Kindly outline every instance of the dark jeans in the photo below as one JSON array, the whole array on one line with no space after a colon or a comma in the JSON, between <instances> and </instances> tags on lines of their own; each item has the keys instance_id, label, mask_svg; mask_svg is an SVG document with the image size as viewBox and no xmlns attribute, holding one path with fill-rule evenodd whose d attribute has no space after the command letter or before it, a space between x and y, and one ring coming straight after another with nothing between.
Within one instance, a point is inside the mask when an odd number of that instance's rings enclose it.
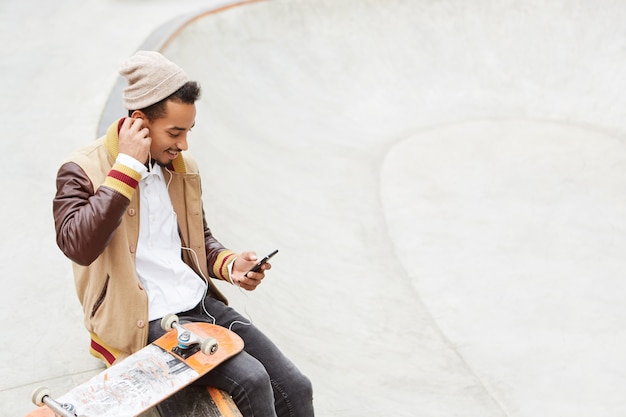
<instances>
[{"instance_id":1,"label":"dark jeans","mask_svg":"<svg viewBox=\"0 0 626 417\"><path fill-rule=\"evenodd\" d=\"M244 351L220 365L199 380L198 383L219 388L229 393L237 405L244 417L314 417L312 400L312 385L308 378L299 371L291 361L284 356L271 340L253 325L246 325L235 323L231 329L245 341ZM246 318L220 301L207 297L204 300L205 309L215 318L215 324L229 328L234 321L249 322ZM200 303L195 309L177 314L181 323L195 321L214 323L212 319L204 312ZM150 321L149 334L150 343L165 333L160 327L160 320Z\"/></svg>"}]
</instances>

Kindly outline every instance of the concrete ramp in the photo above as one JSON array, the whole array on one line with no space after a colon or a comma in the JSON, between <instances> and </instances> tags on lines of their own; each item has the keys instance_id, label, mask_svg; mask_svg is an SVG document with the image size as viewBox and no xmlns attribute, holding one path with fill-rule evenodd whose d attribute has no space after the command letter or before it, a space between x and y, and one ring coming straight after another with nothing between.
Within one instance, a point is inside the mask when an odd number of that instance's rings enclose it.
<instances>
[{"instance_id":1,"label":"concrete ramp","mask_svg":"<svg viewBox=\"0 0 626 417\"><path fill-rule=\"evenodd\" d=\"M245 2L218 12L204 12L187 20L155 47L184 68L204 88L196 125L190 137L190 151L201 164L206 214L214 233L233 250L255 249L260 255L279 249L265 283L257 291L245 294L226 287L233 304L247 313L314 381L317 416L479 417L618 416L626 415L626 310L623 306L626 266L626 88L626 5L618 2L560 1L543 2L364 0L274 0Z\"/></svg>"},{"instance_id":2,"label":"concrete ramp","mask_svg":"<svg viewBox=\"0 0 626 417\"><path fill-rule=\"evenodd\" d=\"M202 82L204 94L190 146L202 163L207 211L213 224L238 247L280 248L266 287L246 300L257 323L268 330L314 378L320 415L470 416L619 415L626 412L624 383L626 332L617 324L626 320L626 309L620 307L624 289L626 159L623 86L626 7L599 7L588 2L528 2L516 5L485 1L328 1L306 2L278 1L253 3L220 14L203 16L188 25L162 50Z\"/></svg>"}]
</instances>

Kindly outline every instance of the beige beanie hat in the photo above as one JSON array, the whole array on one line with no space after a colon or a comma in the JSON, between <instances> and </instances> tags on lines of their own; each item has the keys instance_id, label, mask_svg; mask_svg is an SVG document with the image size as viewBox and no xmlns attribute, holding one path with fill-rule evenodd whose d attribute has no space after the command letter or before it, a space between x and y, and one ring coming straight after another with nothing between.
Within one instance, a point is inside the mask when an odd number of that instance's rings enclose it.
<instances>
[{"instance_id":1,"label":"beige beanie hat","mask_svg":"<svg viewBox=\"0 0 626 417\"><path fill-rule=\"evenodd\" d=\"M124 62L120 67L119 73L127 79L129 84L123 91L123 103L127 110L140 110L158 102L171 95L186 83L189 79L185 72L179 67L159 53L154 51L138 51Z\"/></svg>"}]
</instances>

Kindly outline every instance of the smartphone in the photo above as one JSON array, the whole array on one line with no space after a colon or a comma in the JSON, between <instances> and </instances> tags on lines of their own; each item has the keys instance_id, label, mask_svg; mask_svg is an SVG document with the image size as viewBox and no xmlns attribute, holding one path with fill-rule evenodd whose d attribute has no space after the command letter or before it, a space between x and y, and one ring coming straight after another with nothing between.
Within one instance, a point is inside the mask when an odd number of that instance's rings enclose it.
<instances>
[{"instance_id":1,"label":"smartphone","mask_svg":"<svg viewBox=\"0 0 626 417\"><path fill-rule=\"evenodd\" d=\"M269 259L273 257L274 255L278 253L278 250L274 250L274 251L267 255L254 265L244 276L247 276L247 273L252 272L258 272L261 270L261 266L269 261Z\"/></svg>"}]
</instances>

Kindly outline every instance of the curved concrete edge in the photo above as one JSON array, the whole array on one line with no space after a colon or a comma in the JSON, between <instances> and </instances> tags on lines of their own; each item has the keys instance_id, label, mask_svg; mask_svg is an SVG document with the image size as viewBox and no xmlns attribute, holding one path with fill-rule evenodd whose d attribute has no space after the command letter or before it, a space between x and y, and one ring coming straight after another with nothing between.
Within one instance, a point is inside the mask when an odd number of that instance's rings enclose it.
<instances>
[{"instance_id":1,"label":"curved concrete edge","mask_svg":"<svg viewBox=\"0 0 626 417\"><path fill-rule=\"evenodd\" d=\"M175 37L190 24L197 20L209 15L223 12L236 7L244 6L248 4L266 0L233 0L227 1L223 4L178 16L163 24L152 32L141 45L137 50L152 50L162 52ZM110 124L116 119L127 113L122 103L122 93L127 83L123 76L118 76L103 108L97 130L98 137L104 135Z\"/></svg>"}]
</instances>

